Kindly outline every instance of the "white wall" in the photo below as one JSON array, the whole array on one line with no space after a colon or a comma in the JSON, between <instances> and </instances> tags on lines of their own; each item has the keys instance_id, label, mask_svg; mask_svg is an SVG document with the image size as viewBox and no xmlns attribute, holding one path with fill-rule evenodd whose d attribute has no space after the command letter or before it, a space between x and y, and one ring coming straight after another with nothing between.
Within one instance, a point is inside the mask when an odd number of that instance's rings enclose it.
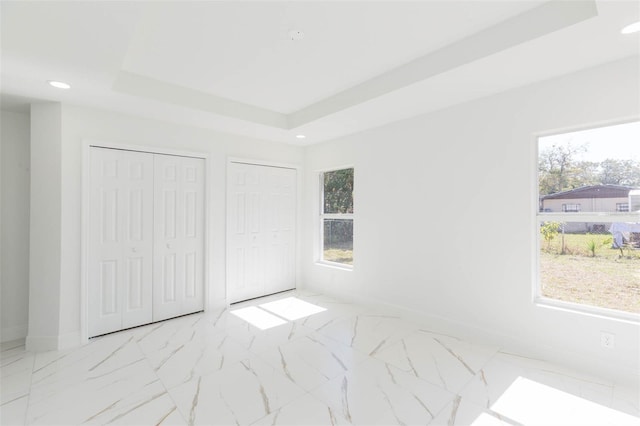
<instances>
[{"instance_id":1,"label":"white wall","mask_svg":"<svg viewBox=\"0 0 640 426\"><path fill-rule=\"evenodd\" d=\"M28 316L29 267L29 238L30 148L29 115L15 112L0 111L1 173L1 262L0 271L1 293L1 324L0 337L3 342L26 337L27 332Z\"/></svg>"},{"instance_id":2,"label":"white wall","mask_svg":"<svg viewBox=\"0 0 640 426\"><path fill-rule=\"evenodd\" d=\"M225 296L225 172L227 156L304 165L302 285L351 298L389 303L421 315L438 326L458 327L516 349L618 377L638 373L640 337L638 325L536 306L531 302L534 261L535 164L533 146L535 133L599 124L640 115L637 59L621 61L495 96L304 149L92 109L61 105L33 106L31 118L31 285L29 332L32 347L68 347L79 342L80 304L82 146L84 139L207 153L212 163L207 185L210 197L210 306L222 302ZM356 205L355 256L353 272L316 266L314 260L318 184L315 170L348 165L355 165ZM490 210L485 200L497 192L507 194L508 209ZM616 349L605 351L599 345L601 329L616 334ZM436 198L449 209L433 209L430 200ZM5 217L4 164L2 221ZM47 232L35 232L43 226L51 227ZM49 309L32 309L48 303ZM3 301L5 289L3 264Z\"/></svg>"},{"instance_id":3,"label":"white wall","mask_svg":"<svg viewBox=\"0 0 640 426\"><path fill-rule=\"evenodd\" d=\"M532 285L536 267L534 214L536 210L534 134L640 117L638 62L636 57L483 99L308 148L305 153L305 197L303 215L303 241L317 241L318 170L351 164L355 166L355 232L353 272L316 265L314 247L305 246L302 266L303 282L309 287L350 298L399 306L437 327L454 328L473 337L493 341L511 349L623 379L637 378L639 367L640 330L637 324L536 306L532 301ZM616 334L616 349L607 350L600 347L600 330ZM497 194L504 199L504 206L494 205Z\"/></svg>"},{"instance_id":4,"label":"white wall","mask_svg":"<svg viewBox=\"0 0 640 426\"><path fill-rule=\"evenodd\" d=\"M209 130L178 125L99 110L62 105L61 126L62 130L61 175L61 222L59 228L61 239L59 251L60 257L60 276L58 283L60 294L60 302L56 313L47 312L46 316L52 321L57 313L59 325L57 348L78 344L80 338L81 210L83 141L90 140L126 145L201 153L208 155L210 168L207 183L210 210L209 247L209 299L206 306L213 306L225 303L226 166L228 156L296 165L301 165L303 158L302 148L281 144L228 135ZM36 120L32 116L32 130L45 123L44 119ZM31 317L43 318L42 313L32 312ZM30 329L28 335L41 336L37 331ZM42 171L34 168L31 173L35 177ZM32 346L37 348L36 342L31 339ZM40 339L45 345L49 345L48 341Z\"/></svg>"},{"instance_id":5,"label":"white wall","mask_svg":"<svg viewBox=\"0 0 640 426\"><path fill-rule=\"evenodd\" d=\"M26 344L30 350L45 350L58 346L59 328L61 261L60 249L61 239L61 162L62 140L61 105L56 103L42 103L31 105L30 125L31 142L30 209L29 295L29 326Z\"/></svg>"}]
</instances>

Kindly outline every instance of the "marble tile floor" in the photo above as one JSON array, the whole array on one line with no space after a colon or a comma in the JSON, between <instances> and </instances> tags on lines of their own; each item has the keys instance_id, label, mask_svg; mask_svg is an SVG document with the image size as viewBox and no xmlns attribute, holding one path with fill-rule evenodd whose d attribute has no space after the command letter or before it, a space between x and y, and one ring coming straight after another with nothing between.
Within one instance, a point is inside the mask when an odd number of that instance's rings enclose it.
<instances>
[{"instance_id":1,"label":"marble tile floor","mask_svg":"<svg viewBox=\"0 0 640 426\"><path fill-rule=\"evenodd\" d=\"M466 341L436 332L392 314L301 290L247 302L213 312L194 314L93 339L87 345L70 350L30 354L19 341L1 345L0 425L42 424L77 425L84 424L165 425L347 425L640 425L640 391L546 362L503 352L499 348ZM252 324L231 312L244 309L260 321ZM278 326L266 328L265 317Z\"/></svg>"}]
</instances>

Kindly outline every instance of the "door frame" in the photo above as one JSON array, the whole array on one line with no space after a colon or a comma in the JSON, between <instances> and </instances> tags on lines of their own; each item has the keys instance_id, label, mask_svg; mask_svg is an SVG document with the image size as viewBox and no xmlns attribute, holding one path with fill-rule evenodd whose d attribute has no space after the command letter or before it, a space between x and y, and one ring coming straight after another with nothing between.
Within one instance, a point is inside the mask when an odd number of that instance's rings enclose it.
<instances>
[{"instance_id":1,"label":"door frame","mask_svg":"<svg viewBox=\"0 0 640 426\"><path fill-rule=\"evenodd\" d=\"M225 212L225 239L225 303L226 307L230 307L230 284L228 279L229 259L229 253L230 247L228 243L230 239L229 216L230 194L231 196L229 173L231 164L236 163L268 167L291 169L296 170L296 199L295 206L296 210L295 215L295 250L293 263L295 267L294 280L294 288L297 288L300 281L300 256L299 256L301 245L301 214L300 216L302 202L301 197L301 188L302 178L301 174L302 166L298 164L277 162L273 161L252 159L244 157L227 157L225 176L226 181Z\"/></svg>"},{"instance_id":2,"label":"door frame","mask_svg":"<svg viewBox=\"0 0 640 426\"><path fill-rule=\"evenodd\" d=\"M212 186L208 183L211 176L211 161L208 153L204 152L172 149L147 145L127 144L91 139L82 139L81 178L81 203L80 280L80 344L83 345L89 342L88 330L89 316L88 308L89 304L89 224L90 220L89 209L91 168L90 163L90 153L92 147L168 155L196 158L204 159L204 253L203 292L205 312L209 310L209 284L210 273L209 258L211 237L210 214L210 197L209 192Z\"/></svg>"}]
</instances>

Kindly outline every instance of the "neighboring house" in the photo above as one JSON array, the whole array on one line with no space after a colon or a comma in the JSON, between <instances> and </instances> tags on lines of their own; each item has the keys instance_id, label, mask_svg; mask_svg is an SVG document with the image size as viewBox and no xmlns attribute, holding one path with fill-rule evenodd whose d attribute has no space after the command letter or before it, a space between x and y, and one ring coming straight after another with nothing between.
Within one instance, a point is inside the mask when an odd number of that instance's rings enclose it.
<instances>
[{"instance_id":1,"label":"neighboring house","mask_svg":"<svg viewBox=\"0 0 640 426\"><path fill-rule=\"evenodd\" d=\"M544 196L540 198L540 211L545 212L629 212L629 192L635 188L626 186L616 185L594 185L592 186L586 186L567 191L560 192ZM588 232L599 233L603 233L608 232L608 226L603 223L581 222L568 222L564 224L564 231L568 233Z\"/></svg>"},{"instance_id":2,"label":"neighboring house","mask_svg":"<svg viewBox=\"0 0 640 426\"><path fill-rule=\"evenodd\" d=\"M594 185L592 186L586 186L567 191L559 192L541 197L540 202L540 210L544 212L629 212L629 192L635 188L626 186L616 185Z\"/></svg>"}]
</instances>

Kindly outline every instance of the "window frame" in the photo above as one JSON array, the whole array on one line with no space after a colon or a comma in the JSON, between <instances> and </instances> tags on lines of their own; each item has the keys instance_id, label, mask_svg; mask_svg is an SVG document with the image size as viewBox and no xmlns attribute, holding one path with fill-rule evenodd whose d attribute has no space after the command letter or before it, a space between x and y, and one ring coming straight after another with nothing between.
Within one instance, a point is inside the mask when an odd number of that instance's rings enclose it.
<instances>
[{"instance_id":1,"label":"window frame","mask_svg":"<svg viewBox=\"0 0 640 426\"><path fill-rule=\"evenodd\" d=\"M634 313L613 309L566 301L547 297L542 294L541 277L541 261L540 252L541 248L540 225L544 222L595 222L609 224L616 222L640 222L640 213L626 212L548 212L540 211L540 201L539 172L538 167L540 151L540 139L544 137L623 124L638 121L637 117L629 119L596 123L589 125L542 132L532 134L532 191L531 204L533 243L532 263L534 268L532 276L532 303L538 307L563 311L577 314L593 316L636 324L640 322L640 313Z\"/></svg>"},{"instance_id":2,"label":"window frame","mask_svg":"<svg viewBox=\"0 0 640 426\"><path fill-rule=\"evenodd\" d=\"M628 202L626 203L616 203L616 212L623 213L630 212L630 206Z\"/></svg>"},{"instance_id":3,"label":"window frame","mask_svg":"<svg viewBox=\"0 0 640 426\"><path fill-rule=\"evenodd\" d=\"M563 203L562 206L562 212L565 213L576 213L581 212L581 204L577 203Z\"/></svg>"},{"instance_id":4,"label":"window frame","mask_svg":"<svg viewBox=\"0 0 640 426\"><path fill-rule=\"evenodd\" d=\"M354 189L352 193L354 201L353 211L355 212L355 166L350 165L326 169L318 171L319 197L317 197L319 203L318 210L318 236L319 234L318 254L316 257L316 263L325 266L352 271L355 265L336 262L324 259L324 221L328 219L347 220L351 220L353 229L355 222L355 213L329 213L324 213L324 177L325 173L350 169L354 169ZM355 231L352 243L355 245ZM351 251L355 252L355 248Z\"/></svg>"}]
</instances>

